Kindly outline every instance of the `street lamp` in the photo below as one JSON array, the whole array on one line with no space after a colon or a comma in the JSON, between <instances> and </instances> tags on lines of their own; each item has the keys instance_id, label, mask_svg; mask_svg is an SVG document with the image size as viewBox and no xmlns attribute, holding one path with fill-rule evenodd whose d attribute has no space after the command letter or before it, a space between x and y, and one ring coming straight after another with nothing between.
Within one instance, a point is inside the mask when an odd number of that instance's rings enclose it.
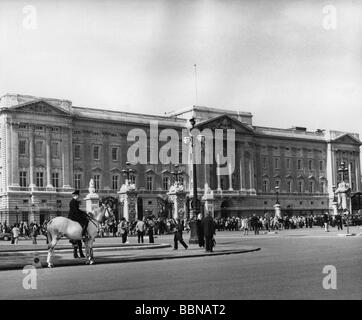
<instances>
[{"instance_id":1,"label":"street lamp","mask_svg":"<svg viewBox=\"0 0 362 320\"><path fill-rule=\"evenodd\" d=\"M189 243L194 243L194 244L198 243L198 238L196 220L199 211L197 195L197 181L196 164L195 151L194 153L195 138L192 134L192 129L194 129L196 122L195 118L194 117L189 120L189 121L191 125L190 136L185 138L184 142L187 144L190 144L192 152L193 180L192 178L193 184L193 191L192 208L190 218L191 219L190 224L190 238Z\"/></svg>"},{"instance_id":2,"label":"street lamp","mask_svg":"<svg viewBox=\"0 0 362 320\"><path fill-rule=\"evenodd\" d=\"M337 170L338 173L341 173L341 182L339 182L343 184L345 183L344 178L344 174L350 170L346 167L346 165L344 161L343 160L340 164L339 168ZM347 234L349 234L349 214L353 212L349 212L347 208L343 208L342 202L341 204L342 213L344 209L346 209L348 213L347 216ZM349 185L347 190L345 186L345 190L341 192L344 193L346 198L344 199L347 199L347 196L350 190ZM350 211L351 211L351 198L350 200ZM349 182L350 184L350 181Z\"/></svg>"},{"instance_id":3,"label":"street lamp","mask_svg":"<svg viewBox=\"0 0 362 320\"><path fill-rule=\"evenodd\" d=\"M130 168L130 162L126 162L126 169L123 169L122 172L126 177L127 175L127 184L130 184L130 178L135 171L134 169Z\"/></svg>"},{"instance_id":4,"label":"street lamp","mask_svg":"<svg viewBox=\"0 0 362 320\"><path fill-rule=\"evenodd\" d=\"M279 186L275 186L276 200L276 204L279 204L279 193L280 187Z\"/></svg>"}]
</instances>

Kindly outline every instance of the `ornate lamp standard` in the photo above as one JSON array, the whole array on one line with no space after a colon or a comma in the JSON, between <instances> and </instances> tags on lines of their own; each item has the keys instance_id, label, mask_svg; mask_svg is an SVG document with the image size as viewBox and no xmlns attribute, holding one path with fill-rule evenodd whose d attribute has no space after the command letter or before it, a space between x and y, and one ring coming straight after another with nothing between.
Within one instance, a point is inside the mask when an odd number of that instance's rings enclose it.
<instances>
[{"instance_id":1,"label":"ornate lamp standard","mask_svg":"<svg viewBox=\"0 0 362 320\"><path fill-rule=\"evenodd\" d=\"M197 197L197 183L196 160L194 148L195 144L195 138L198 138L200 142L204 138L201 135L195 136L192 135L192 129L194 129L196 122L194 117L189 120L191 125L190 136L185 138L184 142L187 144L190 144L192 153L192 163L193 179L192 177L193 185L193 192L192 207L190 217L190 238L189 242L194 244L198 243L198 239L196 223L196 218L200 211L199 204Z\"/></svg>"},{"instance_id":2,"label":"ornate lamp standard","mask_svg":"<svg viewBox=\"0 0 362 320\"><path fill-rule=\"evenodd\" d=\"M280 204L279 201L279 195L280 187L279 186L275 186L276 200L276 204Z\"/></svg>"},{"instance_id":3,"label":"ornate lamp standard","mask_svg":"<svg viewBox=\"0 0 362 320\"><path fill-rule=\"evenodd\" d=\"M126 184L130 184L130 179L135 171L134 169L130 168L130 162L126 162L126 169L123 169L122 172L127 178L127 180Z\"/></svg>"},{"instance_id":4,"label":"ornate lamp standard","mask_svg":"<svg viewBox=\"0 0 362 320\"><path fill-rule=\"evenodd\" d=\"M342 213L347 211L347 234L349 234L349 214L352 212L348 212L349 211L351 211L351 204L349 210L347 207L347 196L349 196L351 189L350 190L350 185L344 181L344 174L350 170L346 167L345 162L342 161L338 169L337 168L337 172L341 174L341 180L335 192L339 194L338 200L339 209L342 210Z\"/></svg>"}]
</instances>

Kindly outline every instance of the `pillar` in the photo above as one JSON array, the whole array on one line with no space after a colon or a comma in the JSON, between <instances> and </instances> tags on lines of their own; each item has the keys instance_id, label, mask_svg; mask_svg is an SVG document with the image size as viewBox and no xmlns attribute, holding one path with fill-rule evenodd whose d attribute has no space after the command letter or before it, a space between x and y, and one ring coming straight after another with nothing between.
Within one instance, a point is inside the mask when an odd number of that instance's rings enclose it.
<instances>
[{"instance_id":1,"label":"pillar","mask_svg":"<svg viewBox=\"0 0 362 320\"><path fill-rule=\"evenodd\" d=\"M118 191L120 203L123 207L123 217L129 222L131 222L135 220L137 216L137 192L134 184L130 184L126 183L127 184L123 184L119 192Z\"/></svg>"},{"instance_id":2,"label":"pillar","mask_svg":"<svg viewBox=\"0 0 362 320\"><path fill-rule=\"evenodd\" d=\"M244 151L245 150L241 149L240 156L240 173L239 171L240 177L240 191L245 191L244 178L244 170L243 166L245 162L244 161Z\"/></svg>"},{"instance_id":3,"label":"pillar","mask_svg":"<svg viewBox=\"0 0 362 320\"><path fill-rule=\"evenodd\" d=\"M231 164L230 162L228 166L229 180L229 191L233 191L232 180L232 173L231 168Z\"/></svg>"},{"instance_id":4,"label":"pillar","mask_svg":"<svg viewBox=\"0 0 362 320\"><path fill-rule=\"evenodd\" d=\"M62 174L63 188L71 188L71 183L73 175L72 164L71 166L72 160L72 129L70 128L63 128L61 129L66 131L62 134L63 139L62 144L62 148L61 152L62 156Z\"/></svg>"},{"instance_id":5,"label":"pillar","mask_svg":"<svg viewBox=\"0 0 362 320\"><path fill-rule=\"evenodd\" d=\"M99 208L99 195L96 193L95 192L94 183L93 179L91 179L89 185L89 190L88 188L89 193L86 196L84 200L85 200L86 208L86 212L92 212L96 209Z\"/></svg>"},{"instance_id":6,"label":"pillar","mask_svg":"<svg viewBox=\"0 0 362 320\"><path fill-rule=\"evenodd\" d=\"M172 185L168 193L167 194L169 198L170 202L172 202L173 208L173 218L176 219L178 218L183 219L185 218L186 206L186 193L181 186L178 186L177 184L173 184L175 185Z\"/></svg>"},{"instance_id":7,"label":"pillar","mask_svg":"<svg viewBox=\"0 0 362 320\"><path fill-rule=\"evenodd\" d=\"M49 188L53 188L52 184L51 175L51 144L50 127L46 127L46 187Z\"/></svg>"},{"instance_id":8,"label":"pillar","mask_svg":"<svg viewBox=\"0 0 362 320\"><path fill-rule=\"evenodd\" d=\"M35 187L34 178L34 157L35 159L34 150L34 126L32 125L30 125L29 146L29 186L30 188L34 188Z\"/></svg>"},{"instance_id":9,"label":"pillar","mask_svg":"<svg viewBox=\"0 0 362 320\"><path fill-rule=\"evenodd\" d=\"M18 154L19 149L19 145L17 128L17 124L13 123L11 125L11 143L12 163L12 171L11 175L12 177L11 179L12 183L10 183L14 186L19 186L19 172L18 168L19 160L19 152Z\"/></svg>"}]
</instances>

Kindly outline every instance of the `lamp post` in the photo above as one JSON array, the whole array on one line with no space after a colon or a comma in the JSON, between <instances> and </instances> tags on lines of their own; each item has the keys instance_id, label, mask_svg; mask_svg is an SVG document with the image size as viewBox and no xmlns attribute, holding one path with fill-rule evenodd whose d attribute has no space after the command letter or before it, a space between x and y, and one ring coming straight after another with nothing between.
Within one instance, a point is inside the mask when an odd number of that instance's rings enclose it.
<instances>
[{"instance_id":1,"label":"lamp post","mask_svg":"<svg viewBox=\"0 0 362 320\"><path fill-rule=\"evenodd\" d=\"M275 186L276 200L276 204L280 204L279 201L279 193L280 187L279 186Z\"/></svg>"},{"instance_id":2,"label":"lamp post","mask_svg":"<svg viewBox=\"0 0 362 320\"><path fill-rule=\"evenodd\" d=\"M127 178L127 183L125 184L130 184L130 178L135 171L134 169L130 168L130 162L126 162L126 169L123 169L122 172Z\"/></svg>"},{"instance_id":3,"label":"lamp post","mask_svg":"<svg viewBox=\"0 0 362 320\"><path fill-rule=\"evenodd\" d=\"M343 160L340 164L339 169L338 167L337 172L341 174L341 180L340 184L345 184L344 178L344 174L349 171L347 167L346 166L344 161ZM348 189L344 185L344 191L340 192L346 194L344 195L347 201L347 195L349 188L349 187L347 184ZM347 217L347 234L349 234L349 214L352 213L347 211L348 212ZM343 208L343 200L341 203L341 207L342 211L348 208ZM350 208L351 210L351 205Z\"/></svg>"},{"instance_id":4,"label":"lamp post","mask_svg":"<svg viewBox=\"0 0 362 320\"><path fill-rule=\"evenodd\" d=\"M195 118L191 118L189 121L191 125L190 135L189 137L185 137L185 141L183 142L190 144L192 153L192 163L193 179L192 177L193 185L193 191L192 208L190 218L190 238L189 243L193 243L194 244L198 243L197 227L196 223L196 219L199 212L198 202L197 195L197 182L196 161L194 149L195 142L195 138L192 134L192 129L194 129L196 123Z\"/></svg>"}]
</instances>

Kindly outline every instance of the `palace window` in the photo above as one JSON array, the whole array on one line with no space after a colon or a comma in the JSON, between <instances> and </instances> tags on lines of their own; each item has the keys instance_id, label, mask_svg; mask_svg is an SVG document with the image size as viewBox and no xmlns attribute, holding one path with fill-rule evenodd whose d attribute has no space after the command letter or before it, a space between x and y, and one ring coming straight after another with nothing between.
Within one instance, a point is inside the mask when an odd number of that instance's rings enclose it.
<instances>
[{"instance_id":1,"label":"palace window","mask_svg":"<svg viewBox=\"0 0 362 320\"><path fill-rule=\"evenodd\" d=\"M96 160L100 160L100 146L94 146L93 149L93 159Z\"/></svg>"},{"instance_id":2,"label":"palace window","mask_svg":"<svg viewBox=\"0 0 362 320\"><path fill-rule=\"evenodd\" d=\"M297 169L300 170L302 169L302 161L303 160L299 159L297 161Z\"/></svg>"},{"instance_id":3,"label":"palace window","mask_svg":"<svg viewBox=\"0 0 362 320\"><path fill-rule=\"evenodd\" d=\"M131 175L129 180L131 184L135 184L136 179L135 175Z\"/></svg>"},{"instance_id":4,"label":"palace window","mask_svg":"<svg viewBox=\"0 0 362 320\"><path fill-rule=\"evenodd\" d=\"M153 177L151 176L147 176L146 179L146 189L149 190L153 190Z\"/></svg>"},{"instance_id":5,"label":"palace window","mask_svg":"<svg viewBox=\"0 0 362 320\"><path fill-rule=\"evenodd\" d=\"M52 175L52 183L53 187L58 188L59 188L59 173L57 172L53 172Z\"/></svg>"},{"instance_id":6,"label":"palace window","mask_svg":"<svg viewBox=\"0 0 362 320\"><path fill-rule=\"evenodd\" d=\"M314 193L314 182L313 181L309 181L309 183L308 188L310 193Z\"/></svg>"},{"instance_id":7,"label":"palace window","mask_svg":"<svg viewBox=\"0 0 362 320\"><path fill-rule=\"evenodd\" d=\"M299 193L303 193L303 181L298 181L298 191Z\"/></svg>"},{"instance_id":8,"label":"palace window","mask_svg":"<svg viewBox=\"0 0 362 320\"><path fill-rule=\"evenodd\" d=\"M267 167L267 159L265 156L263 159L263 168L266 169Z\"/></svg>"},{"instance_id":9,"label":"palace window","mask_svg":"<svg viewBox=\"0 0 362 320\"><path fill-rule=\"evenodd\" d=\"M19 140L19 155L26 155L26 140Z\"/></svg>"},{"instance_id":10,"label":"palace window","mask_svg":"<svg viewBox=\"0 0 362 320\"><path fill-rule=\"evenodd\" d=\"M112 178L112 190L118 190L119 186L119 176L117 175L113 175Z\"/></svg>"},{"instance_id":11,"label":"palace window","mask_svg":"<svg viewBox=\"0 0 362 320\"><path fill-rule=\"evenodd\" d=\"M78 144L77 143L74 147L74 157L75 159L79 159L81 158L80 153L81 155L81 146Z\"/></svg>"},{"instance_id":12,"label":"palace window","mask_svg":"<svg viewBox=\"0 0 362 320\"><path fill-rule=\"evenodd\" d=\"M39 187L43 187L44 185L44 173L42 172L36 172L36 186Z\"/></svg>"},{"instance_id":13,"label":"palace window","mask_svg":"<svg viewBox=\"0 0 362 320\"><path fill-rule=\"evenodd\" d=\"M81 189L81 174L75 174L74 177L74 185L75 189Z\"/></svg>"},{"instance_id":14,"label":"palace window","mask_svg":"<svg viewBox=\"0 0 362 320\"><path fill-rule=\"evenodd\" d=\"M118 159L118 148L116 147L112 147L111 151L111 155L112 161L117 161Z\"/></svg>"},{"instance_id":15,"label":"palace window","mask_svg":"<svg viewBox=\"0 0 362 320\"><path fill-rule=\"evenodd\" d=\"M36 141L35 146L35 153L36 157L42 157L43 153L43 141Z\"/></svg>"},{"instance_id":16,"label":"palace window","mask_svg":"<svg viewBox=\"0 0 362 320\"><path fill-rule=\"evenodd\" d=\"M27 187L27 172L25 171L20 171L19 174L19 183L20 187Z\"/></svg>"},{"instance_id":17,"label":"palace window","mask_svg":"<svg viewBox=\"0 0 362 320\"><path fill-rule=\"evenodd\" d=\"M293 181L289 180L287 182L287 191L288 193L292 193L292 182Z\"/></svg>"},{"instance_id":18,"label":"palace window","mask_svg":"<svg viewBox=\"0 0 362 320\"><path fill-rule=\"evenodd\" d=\"M94 180L94 184L96 192L100 189L100 176L101 175L97 174L93 176Z\"/></svg>"},{"instance_id":19,"label":"palace window","mask_svg":"<svg viewBox=\"0 0 362 320\"><path fill-rule=\"evenodd\" d=\"M54 158L59 158L60 156L60 146L59 142L52 142L52 146L51 144L52 149L51 151L53 159Z\"/></svg>"},{"instance_id":20,"label":"palace window","mask_svg":"<svg viewBox=\"0 0 362 320\"><path fill-rule=\"evenodd\" d=\"M289 169L291 168L291 159L287 158L286 161L286 168Z\"/></svg>"},{"instance_id":21,"label":"palace window","mask_svg":"<svg viewBox=\"0 0 362 320\"><path fill-rule=\"evenodd\" d=\"M310 159L308 161L308 168L310 171L313 170L313 161L314 160Z\"/></svg>"},{"instance_id":22,"label":"palace window","mask_svg":"<svg viewBox=\"0 0 362 320\"><path fill-rule=\"evenodd\" d=\"M325 161L321 160L319 162L319 169L320 171L324 171L324 162Z\"/></svg>"},{"instance_id":23,"label":"palace window","mask_svg":"<svg viewBox=\"0 0 362 320\"><path fill-rule=\"evenodd\" d=\"M169 188L169 178L167 177L163 177L163 188L164 190L168 190Z\"/></svg>"},{"instance_id":24,"label":"palace window","mask_svg":"<svg viewBox=\"0 0 362 320\"><path fill-rule=\"evenodd\" d=\"M275 169L279 169L279 158L275 158L274 161L274 167Z\"/></svg>"},{"instance_id":25,"label":"palace window","mask_svg":"<svg viewBox=\"0 0 362 320\"><path fill-rule=\"evenodd\" d=\"M321 181L320 184L320 191L321 193L325 193L325 185L324 181Z\"/></svg>"},{"instance_id":26,"label":"palace window","mask_svg":"<svg viewBox=\"0 0 362 320\"><path fill-rule=\"evenodd\" d=\"M263 184L262 189L263 192L266 193L268 192L268 180L263 180Z\"/></svg>"}]
</instances>

